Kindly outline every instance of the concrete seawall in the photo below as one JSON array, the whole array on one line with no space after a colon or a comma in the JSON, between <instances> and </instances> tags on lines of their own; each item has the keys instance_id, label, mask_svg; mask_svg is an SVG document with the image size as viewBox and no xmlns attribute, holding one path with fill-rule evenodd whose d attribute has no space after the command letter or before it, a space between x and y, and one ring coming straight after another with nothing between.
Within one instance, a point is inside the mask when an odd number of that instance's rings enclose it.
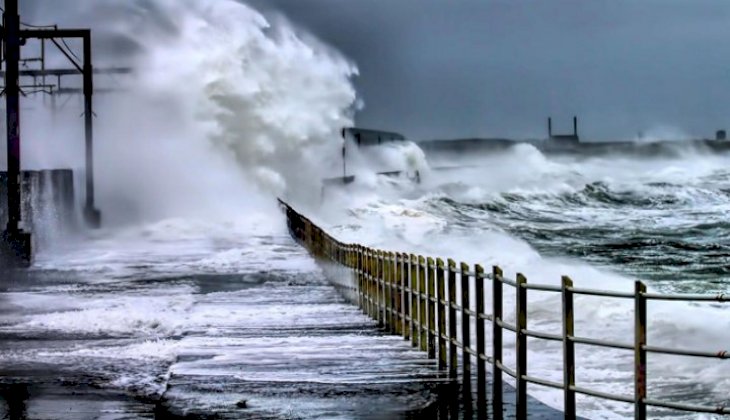
<instances>
[{"instance_id":1,"label":"concrete seawall","mask_svg":"<svg viewBox=\"0 0 730 420\"><path fill-rule=\"evenodd\" d=\"M72 227L76 225L75 198L73 171L69 169L55 169L53 170L27 170L21 172L22 203L21 214L23 224L26 229L33 231L35 227L45 224L49 224L54 227ZM0 175L0 227L4 227L7 223L8 216L7 207L7 172L3 171Z\"/></svg>"}]
</instances>

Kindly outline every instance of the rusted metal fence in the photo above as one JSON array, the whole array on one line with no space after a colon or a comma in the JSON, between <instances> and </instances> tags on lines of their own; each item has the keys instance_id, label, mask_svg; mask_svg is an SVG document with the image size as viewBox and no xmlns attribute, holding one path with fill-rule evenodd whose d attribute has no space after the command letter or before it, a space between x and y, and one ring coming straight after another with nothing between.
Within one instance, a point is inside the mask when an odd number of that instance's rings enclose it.
<instances>
[{"instance_id":1,"label":"rusted metal fence","mask_svg":"<svg viewBox=\"0 0 730 420\"><path fill-rule=\"evenodd\" d=\"M730 352L684 350L652 346L647 343L647 302L659 300L729 302L730 295L672 295L648 293L644 284L637 280L634 293L575 288L570 277L563 276L561 286L528 283L526 277L518 273L515 280L505 278L501 269L495 265L489 274L481 266L440 259L374 249L360 245L343 243L332 237L281 200L291 236L320 261L345 269L349 284L339 283L351 300L389 332L402 336L433 359L438 359L438 368L448 372L449 377L460 380L465 393L471 394L472 374L476 376L477 409L484 413L488 410L487 379L487 365L491 365L491 405L493 418L503 418L503 374L514 378L516 386L516 418L528 418L527 384L535 384L563 390L565 418L574 419L576 415L576 394L634 404L635 419L646 419L648 406L698 413L730 414L730 408L721 405L704 406L652 399L647 395L647 355L653 353L702 358L730 359ZM634 397L603 392L581 386L575 380L575 344L621 349L634 352ZM574 295L583 295L634 300L635 341L629 343L575 336L574 330ZM563 343L563 382L558 382L527 374L527 337ZM529 290L562 294L562 334L554 334L528 329L527 296ZM516 290L515 324L508 323L503 317L503 290L504 284ZM514 332L516 352L514 371L503 363L503 330ZM484 285L491 281L492 299L491 313L487 313ZM492 354L487 353L485 338L487 323L492 324ZM476 330L472 335L471 320L475 320ZM469 295L473 283L475 295ZM472 362L477 364L473 373Z\"/></svg>"}]
</instances>

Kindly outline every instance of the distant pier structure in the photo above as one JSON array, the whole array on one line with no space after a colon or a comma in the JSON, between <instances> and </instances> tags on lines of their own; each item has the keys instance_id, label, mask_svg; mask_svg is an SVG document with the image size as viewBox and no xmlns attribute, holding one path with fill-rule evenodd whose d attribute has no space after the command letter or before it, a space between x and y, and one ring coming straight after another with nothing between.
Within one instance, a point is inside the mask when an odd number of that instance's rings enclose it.
<instances>
[{"instance_id":1,"label":"distant pier structure","mask_svg":"<svg viewBox=\"0 0 730 420\"><path fill-rule=\"evenodd\" d=\"M342 128L342 137L345 138L351 136L355 143L359 146L372 146L390 142L395 142L404 141L407 139L402 134L394 132L380 130L351 127Z\"/></svg>"},{"instance_id":2,"label":"distant pier structure","mask_svg":"<svg viewBox=\"0 0 730 420\"><path fill-rule=\"evenodd\" d=\"M548 116L548 137L550 140L565 141L572 142L576 142L576 143L580 141L578 133L578 121L577 116L573 116L573 134L553 134L552 125L552 118Z\"/></svg>"},{"instance_id":3,"label":"distant pier structure","mask_svg":"<svg viewBox=\"0 0 730 420\"><path fill-rule=\"evenodd\" d=\"M95 70L92 65L91 48L91 31L87 29L60 29L55 26L37 26L23 23L19 16L18 0L4 0L3 23L1 31L4 67L0 75L4 80L3 93L6 99L7 137L7 171L0 179L3 183L4 196L0 198L1 214L7 222L0 238L0 268L12 266L29 266L32 260L32 244L31 233L25 229L28 225L27 220L23 223L22 218L28 219L27 211L22 211L23 203L31 200L23 199L23 195L33 194L33 189L24 188L24 179L34 179L36 171L21 171L20 98L29 92L55 95L82 94L84 98L85 150L85 188L86 198L83 211L84 220L91 227L98 228L101 223L101 213L95 208L94 195L93 145L93 114L94 73L130 73L126 68ZM46 41L55 45L71 64L70 68L46 69ZM26 58L21 57L21 49L30 40L38 40L40 44L40 57ZM61 77L81 75L83 79L81 88L61 87ZM81 40L83 47L82 58L77 57L66 42L67 38ZM73 178L51 169L50 178L72 183ZM40 68L30 68L29 64L40 64ZM22 85L21 78L31 81Z\"/></svg>"}]
</instances>

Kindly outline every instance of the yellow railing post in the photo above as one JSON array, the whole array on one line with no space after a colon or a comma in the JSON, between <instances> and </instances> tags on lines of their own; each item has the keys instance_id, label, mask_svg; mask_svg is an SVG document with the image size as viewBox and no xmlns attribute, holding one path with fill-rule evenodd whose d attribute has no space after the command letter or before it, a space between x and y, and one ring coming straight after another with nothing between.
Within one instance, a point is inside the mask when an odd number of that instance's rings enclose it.
<instances>
[{"instance_id":1,"label":"yellow railing post","mask_svg":"<svg viewBox=\"0 0 730 420\"><path fill-rule=\"evenodd\" d=\"M428 359L434 359L436 355L435 336L434 331L436 328L435 323L435 302L433 300L435 294L434 285L434 277L435 269L434 260L430 257L426 259L427 275L427 285L426 289L427 297L428 321L427 325L428 349Z\"/></svg>"},{"instance_id":2,"label":"yellow railing post","mask_svg":"<svg viewBox=\"0 0 730 420\"><path fill-rule=\"evenodd\" d=\"M384 279L383 272L383 254L382 250L378 250L377 253L377 305L378 325L382 328L385 324L385 315L384 311L385 307L384 302L384 287L385 285L383 279Z\"/></svg>"},{"instance_id":3,"label":"yellow railing post","mask_svg":"<svg viewBox=\"0 0 730 420\"><path fill-rule=\"evenodd\" d=\"M401 298L402 316L402 335L405 340L410 340L411 324L409 317L410 317L410 309L409 311L410 301L409 286L408 282L409 274L408 255L404 253L400 253L400 266L401 278L400 282L402 290Z\"/></svg>"},{"instance_id":4,"label":"yellow railing post","mask_svg":"<svg viewBox=\"0 0 730 420\"><path fill-rule=\"evenodd\" d=\"M419 276L418 275L419 289L419 327L420 335L419 342L421 351L427 351L427 307L425 274L426 276L425 258L422 256L418 256Z\"/></svg>"},{"instance_id":5,"label":"yellow railing post","mask_svg":"<svg viewBox=\"0 0 730 420\"><path fill-rule=\"evenodd\" d=\"M400 255L396 252L392 252L391 255L393 259L392 265L393 269L393 287L395 290L395 294L393 298L393 306L395 309L395 326L393 332L397 335L403 334L403 314L402 312L403 308L401 305L403 289L401 289L400 284L401 275L400 268Z\"/></svg>"},{"instance_id":6,"label":"yellow railing post","mask_svg":"<svg viewBox=\"0 0 730 420\"><path fill-rule=\"evenodd\" d=\"M527 280L524 275L517 273L516 285L516 325L517 329L516 338L516 394L517 418L527 418L527 381L523 378L527 373L527 338L525 331L527 328L527 291L526 287Z\"/></svg>"},{"instance_id":7,"label":"yellow railing post","mask_svg":"<svg viewBox=\"0 0 730 420\"><path fill-rule=\"evenodd\" d=\"M398 319L398 314L396 308L396 303L397 289L395 284L394 255L392 252L388 252L387 258L389 293L389 297L388 301L390 310L390 321L389 330L391 334L395 334L397 329Z\"/></svg>"},{"instance_id":8,"label":"yellow railing post","mask_svg":"<svg viewBox=\"0 0 730 420\"><path fill-rule=\"evenodd\" d=\"M389 333L393 325L392 318L391 304L392 290L390 280L390 275L389 252L383 252L383 288L384 308L385 328Z\"/></svg>"},{"instance_id":9,"label":"yellow railing post","mask_svg":"<svg viewBox=\"0 0 730 420\"><path fill-rule=\"evenodd\" d=\"M358 291L359 305L361 310L365 311L364 290L364 262L363 247L358 244L357 249L358 287Z\"/></svg>"},{"instance_id":10,"label":"yellow railing post","mask_svg":"<svg viewBox=\"0 0 730 420\"><path fill-rule=\"evenodd\" d=\"M372 311L371 318L376 321L378 320L378 296L377 289L378 291L377 276L377 255L376 250L373 249L371 259L371 285L370 296L372 304Z\"/></svg>"},{"instance_id":11,"label":"yellow railing post","mask_svg":"<svg viewBox=\"0 0 730 420\"><path fill-rule=\"evenodd\" d=\"M361 296L362 308L363 312L367 314L368 303L366 299L367 291L367 253L365 247L360 246L359 249L360 256L361 274Z\"/></svg>"},{"instance_id":12,"label":"yellow railing post","mask_svg":"<svg viewBox=\"0 0 730 420\"><path fill-rule=\"evenodd\" d=\"M377 298L376 287L376 257L374 249L370 249L370 265L369 270L370 270L369 293L369 299L371 307L371 311L370 316L373 320L377 320L377 303L376 296Z\"/></svg>"},{"instance_id":13,"label":"yellow railing post","mask_svg":"<svg viewBox=\"0 0 730 420\"><path fill-rule=\"evenodd\" d=\"M439 258L436 260L437 270L437 276L436 280L437 284L437 289L436 298L438 310L438 334L439 351L438 349L439 359L438 366L440 370L446 369L448 360L447 355L446 340L443 336L447 334L446 323L446 310L444 302L446 300L445 291L445 278L444 274L445 270L444 261Z\"/></svg>"},{"instance_id":14,"label":"yellow railing post","mask_svg":"<svg viewBox=\"0 0 730 420\"><path fill-rule=\"evenodd\" d=\"M378 281L378 262L377 251L373 248L372 264L372 268L371 297L373 304L373 310L372 317L375 321L379 321L379 309L378 292L379 288Z\"/></svg>"},{"instance_id":15,"label":"yellow railing post","mask_svg":"<svg viewBox=\"0 0 730 420\"><path fill-rule=\"evenodd\" d=\"M503 334L501 326L503 307L503 286L502 279L503 271L497 266L493 266L493 275L492 279L493 287L493 295L492 293L493 305L492 311L493 317L492 325L493 329L492 335L493 361L492 377L493 381L492 386L492 417L497 420L503 419L503 376L501 368L502 362Z\"/></svg>"},{"instance_id":16,"label":"yellow railing post","mask_svg":"<svg viewBox=\"0 0 730 420\"><path fill-rule=\"evenodd\" d=\"M475 282L475 287L476 311L477 315L476 320L476 330L477 374L477 406L480 418L482 416L486 417L487 406L486 395L486 362L484 358L486 357L485 338L485 324L484 322L485 308L484 283L486 279L482 265L476 265L474 278Z\"/></svg>"},{"instance_id":17,"label":"yellow railing post","mask_svg":"<svg viewBox=\"0 0 730 420\"><path fill-rule=\"evenodd\" d=\"M460 264L461 277L461 306L462 346L462 380L465 391L471 399L471 356L468 350L470 347L470 328L471 324L468 312L470 308L469 277L470 279L469 269L469 265L463 262Z\"/></svg>"},{"instance_id":18,"label":"yellow railing post","mask_svg":"<svg viewBox=\"0 0 730 420\"><path fill-rule=\"evenodd\" d=\"M379 321L378 292L379 288L378 283L378 261L377 250L373 249L372 264L372 283L371 298L373 302L373 310L372 317L375 321Z\"/></svg>"},{"instance_id":19,"label":"yellow railing post","mask_svg":"<svg viewBox=\"0 0 730 420\"><path fill-rule=\"evenodd\" d=\"M449 342L449 378L456 378L458 361L456 341L457 335L456 308L455 310L456 298L456 264L454 260L448 258L448 304Z\"/></svg>"},{"instance_id":20,"label":"yellow railing post","mask_svg":"<svg viewBox=\"0 0 730 420\"><path fill-rule=\"evenodd\" d=\"M417 347L420 336L418 322L419 324L418 299L418 274L417 270L418 262L417 258L414 254L410 254L409 259L409 271L410 273L409 282L411 302L410 310L411 314L411 339L413 347Z\"/></svg>"},{"instance_id":21,"label":"yellow railing post","mask_svg":"<svg viewBox=\"0 0 730 420\"><path fill-rule=\"evenodd\" d=\"M563 309L562 313L563 329L563 365L564 407L565 419L576 419L576 400L574 388L575 384L575 357L574 342L571 340L574 335L574 321L573 294L572 290L573 284L572 280L567 276L563 276L561 289L562 295L562 305Z\"/></svg>"},{"instance_id":22,"label":"yellow railing post","mask_svg":"<svg viewBox=\"0 0 730 420\"><path fill-rule=\"evenodd\" d=\"M368 304L369 308L368 313L371 319L376 319L376 314L375 287L375 257L373 249L368 249Z\"/></svg>"},{"instance_id":23,"label":"yellow railing post","mask_svg":"<svg viewBox=\"0 0 730 420\"><path fill-rule=\"evenodd\" d=\"M391 288L391 299L392 317L391 334L399 334L399 325L400 321L399 306L399 290L397 280L397 272L396 255L390 251L389 256L389 263L391 276L390 280Z\"/></svg>"},{"instance_id":24,"label":"yellow railing post","mask_svg":"<svg viewBox=\"0 0 730 420\"><path fill-rule=\"evenodd\" d=\"M377 303L377 255L375 249L371 249L371 268L370 266L371 274L370 288L371 310L371 318L376 321L378 320Z\"/></svg>"},{"instance_id":25,"label":"yellow railing post","mask_svg":"<svg viewBox=\"0 0 730 420\"><path fill-rule=\"evenodd\" d=\"M635 409L635 420L642 420L646 418L646 406L647 376L646 367L647 357L645 347L647 343L646 324L646 297L644 296L646 292L646 287L641 281L636 281L635 286L635 340L634 344L635 360L635 393L634 397Z\"/></svg>"}]
</instances>

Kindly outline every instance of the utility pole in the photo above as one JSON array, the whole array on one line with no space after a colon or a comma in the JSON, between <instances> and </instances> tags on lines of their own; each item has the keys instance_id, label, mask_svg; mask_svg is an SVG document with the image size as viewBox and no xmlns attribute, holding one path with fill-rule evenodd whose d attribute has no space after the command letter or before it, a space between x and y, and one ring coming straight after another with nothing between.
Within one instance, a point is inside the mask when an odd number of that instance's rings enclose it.
<instances>
[{"instance_id":1,"label":"utility pole","mask_svg":"<svg viewBox=\"0 0 730 420\"><path fill-rule=\"evenodd\" d=\"M93 88L93 69L91 57L91 40L90 31L83 38L83 83L84 105L85 135L85 154L86 180L86 200L84 208L84 217L89 226L95 228L99 228L101 223L101 212L94 207L93 148L93 108L92 104Z\"/></svg>"},{"instance_id":2,"label":"utility pole","mask_svg":"<svg viewBox=\"0 0 730 420\"><path fill-rule=\"evenodd\" d=\"M5 87L7 122L7 214L8 218L6 228L2 235L1 254L4 258L3 265L29 265L31 261L31 238L29 233L25 233L20 229L21 215L20 148L20 111L19 67L21 40L20 35L20 20L18 8L18 0L5 0L3 39L5 54Z\"/></svg>"},{"instance_id":3,"label":"utility pole","mask_svg":"<svg viewBox=\"0 0 730 420\"><path fill-rule=\"evenodd\" d=\"M19 74L24 75L32 74L37 75L68 75L81 73L83 77L84 115L85 131L86 199L83 214L88 225L93 228L100 228L101 214L95 207L94 200L93 155L93 81L94 70L92 65L91 48L91 31L87 29L41 29L39 30L21 30L20 34L23 38L44 40L49 39L57 45L55 38L70 38L81 39L83 44L83 61L81 65L68 55L66 55L76 69L69 70L58 70L24 71ZM126 73L129 69L113 69L108 73Z\"/></svg>"}]
</instances>

